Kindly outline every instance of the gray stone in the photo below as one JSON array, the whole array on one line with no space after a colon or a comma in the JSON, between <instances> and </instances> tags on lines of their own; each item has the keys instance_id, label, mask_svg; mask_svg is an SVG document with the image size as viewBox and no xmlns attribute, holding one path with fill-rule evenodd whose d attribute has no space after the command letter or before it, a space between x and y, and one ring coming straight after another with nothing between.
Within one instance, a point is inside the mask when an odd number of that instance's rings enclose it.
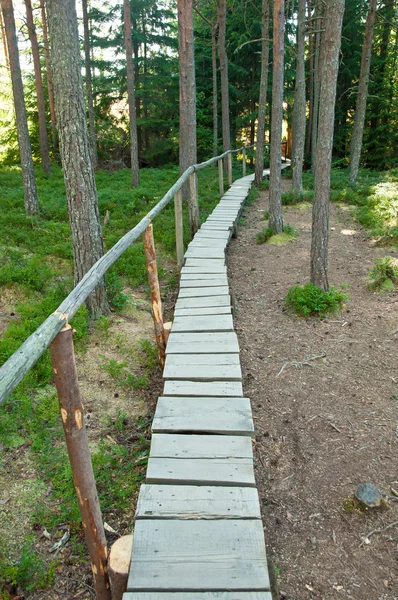
<instances>
[{"instance_id":1,"label":"gray stone","mask_svg":"<svg viewBox=\"0 0 398 600\"><path fill-rule=\"evenodd\" d=\"M362 483L356 488L355 495L358 500L364 504L369 507L376 507L380 506L383 496L379 489L375 485L371 483Z\"/></svg>"}]
</instances>

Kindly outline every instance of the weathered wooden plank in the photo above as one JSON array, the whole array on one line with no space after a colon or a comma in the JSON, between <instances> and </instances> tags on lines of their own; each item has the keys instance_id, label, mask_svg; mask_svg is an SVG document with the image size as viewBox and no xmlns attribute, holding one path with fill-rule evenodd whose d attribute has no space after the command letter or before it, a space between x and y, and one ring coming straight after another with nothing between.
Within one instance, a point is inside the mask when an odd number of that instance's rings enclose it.
<instances>
[{"instance_id":1,"label":"weathered wooden plank","mask_svg":"<svg viewBox=\"0 0 398 600\"><path fill-rule=\"evenodd\" d=\"M178 309L183 308L200 307L204 308L206 307L229 306L231 305L230 297L228 293L220 296L211 296L195 298L178 298L175 308Z\"/></svg>"},{"instance_id":2,"label":"weathered wooden plank","mask_svg":"<svg viewBox=\"0 0 398 600\"><path fill-rule=\"evenodd\" d=\"M237 381L225 381L203 382L190 381L166 380L164 387L164 395L173 396L205 396L220 397L243 396L242 383Z\"/></svg>"},{"instance_id":3,"label":"weathered wooden plank","mask_svg":"<svg viewBox=\"0 0 398 600\"><path fill-rule=\"evenodd\" d=\"M228 230L221 230L210 233L208 231L204 230L203 231L202 228L197 232L196 236L199 236L200 238L207 239L211 238L212 239L224 239L229 240L232 233Z\"/></svg>"},{"instance_id":4,"label":"weathered wooden plank","mask_svg":"<svg viewBox=\"0 0 398 600\"><path fill-rule=\"evenodd\" d=\"M227 239L212 239L211 241L207 238L200 238L202 237L197 238L195 237L193 241L188 244L188 248L200 248L204 247L209 248L225 249L228 244Z\"/></svg>"},{"instance_id":5,"label":"weathered wooden plank","mask_svg":"<svg viewBox=\"0 0 398 600\"><path fill-rule=\"evenodd\" d=\"M228 281L227 276L218 275L218 278L214 277L211 279L200 279L202 278L192 279L194 278L189 279L181 278L180 283L180 289L191 287L207 287L224 286L228 286Z\"/></svg>"},{"instance_id":6,"label":"weathered wooden plank","mask_svg":"<svg viewBox=\"0 0 398 600\"><path fill-rule=\"evenodd\" d=\"M209 296L220 296L229 294L229 290L228 286L212 286L204 288L197 288L193 287L180 289L178 298L180 299L189 298Z\"/></svg>"},{"instance_id":7,"label":"weathered wooden plank","mask_svg":"<svg viewBox=\"0 0 398 600\"><path fill-rule=\"evenodd\" d=\"M182 316L186 316L190 317L194 316L211 315L228 314L232 314L232 310L231 306L223 306L219 307L193 307L186 309L180 309L176 308L174 312L174 317Z\"/></svg>"},{"instance_id":8,"label":"weathered wooden plank","mask_svg":"<svg viewBox=\"0 0 398 600\"><path fill-rule=\"evenodd\" d=\"M159 519L260 519L261 516L257 489L249 487L196 486L161 485L156 484L142 484L140 491L135 515L136 519L148 518Z\"/></svg>"},{"instance_id":9,"label":"weathered wooden plank","mask_svg":"<svg viewBox=\"0 0 398 600\"><path fill-rule=\"evenodd\" d=\"M207 459L155 458L149 458L147 467L146 482L151 483L163 484L167 483L181 485L205 485L242 486L255 487L254 471L252 459L234 458Z\"/></svg>"},{"instance_id":10,"label":"weathered wooden plank","mask_svg":"<svg viewBox=\"0 0 398 600\"><path fill-rule=\"evenodd\" d=\"M186 317L184 316L177 316L174 320L172 327L172 332L200 332L223 331L233 331L234 329L233 322L231 313L224 315L219 315L215 316L211 315L193 316Z\"/></svg>"},{"instance_id":11,"label":"weathered wooden plank","mask_svg":"<svg viewBox=\"0 0 398 600\"><path fill-rule=\"evenodd\" d=\"M209 590L213 591L238 590L269 590L269 581L262 523L259 519L230 521L220 520L161 520L141 519L135 523L132 559L127 587L127 591L182 591Z\"/></svg>"},{"instance_id":12,"label":"weathered wooden plank","mask_svg":"<svg viewBox=\"0 0 398 600\"><path fill-rule=\"evenodd\" d=\"M193 435L175 434L153 434L151 442L150 458L170 458L195 459L242 458L253 459L252 446L251 438L244 436Z\"/></svg>"},{"instance_id":13,"label":"weathered wooden plank","mask_svg":"<svg viewBox=\"0 0 398 600\"><path fill-rule=\"evenodd\" d=\"M215 269L221 267L225 267L225 258L221 259L203 259L187 258L185 262L185 268L201 268L206 267L209 269ZM216 271L209 271L207 272L218 272Z\"/></svg>"},{"instance_id":14,"label":"weathered wooden plank","mask_svg":"<svg viewBox=\"0 0 398 600\"><path fill-rule=\"evenodd\" d=\"M196 248L188 248L185 254L185 258L210 258L222 260L225 256L225 250L222 248L210 248L206 247L202 248L198 247Z\"/></svg>"},{"instance_id":15,"label":"weathered wooden plank","mask_svg":"<svg viewBox=\"0 0 398 600\"><path fill-rule=\"evenodd\" d=\"M254 430L250 402L248 398L215 398L201 397L195 398L162 396L158 400L157 406L151 430L155 433L189 432L204 433L215 433L221 435L229 435L227 434L254 436Z\"/></svg>"},{"instance_id":16,"label":"weathered wooden plank","mask_svg":"<svg viewBox=\"0 0 398 600\"><path fill-rule=\"evenodd\" d=\"M194 266L187 266L189 265L183 267L182 273L187 274L194 275L201 274L199 275L212 274L216 274L218 273L223 274L227 274L227 269L225 265L217 264L212 264L212 261L206 260L198 265Z\"/></svg>"},{"instance_id":17,"label":"weathered wooden plank","mask_svg":"<svg viewBox=\"0 0 398 600\"><path fill-rule=\"evenodd\" d=\"M213 281L211 282L217 281L220 277L225 280L227 277L227 269L225 266L222 273L213 273L199 272L201 271L195 273L187 272L186 268L182 269L180 278L180 282L194 281L194 282L199 281Z\"/></svg>"},{"instance_id":18,"label":"weathered wooden plank","mask_svg":"<svg viewBox=\"0 0 398 600\"><path fill-rule=\"evenodd\" d=\"M126 592L123 596L123 600L272 600L271 593L266 591L262 592L253 591L247 592L239 592L239 595L235 592L203 592L200 591L196 592Z\"/></svg>"},{"instance_id":19,"label":"weathered wooden plank","mask_svg":"<svg viewBox=\"0 0 398 600\"><path fill-rule=\"evenodd\" d=\"M166 348L166 354L214 354L235 353L239 352L238 340L235 332L224 332L220 333L216 332L204 333L178 333L171 332Z\"/></svg>"},{"instance_id":20,"label":"weathered wooden plank","mask_svg":"<svg viewBox=\"0 0 398 600\"><path fill-rule=\"evenodd\" d=\"M203 365L211 366L216 365L240 365L239 353L234 354L188 354L184 355L176 354L169 354L166 359L166 365L181 366L194 365L198 366Z\"/></svg>"},{"instance_id":21,"label":"weathered wooden plank","mask_svg":"<svg viewBox=\"0 0 398 600\"><path fill-rule=\"evenodd\" d=\"M164 368L163 377L166 380L172 380L205 381L209 382L214 381L242 381L242 375L240 365L181 365L175 366L170 364Z\"/></svg>"}]
</instances>

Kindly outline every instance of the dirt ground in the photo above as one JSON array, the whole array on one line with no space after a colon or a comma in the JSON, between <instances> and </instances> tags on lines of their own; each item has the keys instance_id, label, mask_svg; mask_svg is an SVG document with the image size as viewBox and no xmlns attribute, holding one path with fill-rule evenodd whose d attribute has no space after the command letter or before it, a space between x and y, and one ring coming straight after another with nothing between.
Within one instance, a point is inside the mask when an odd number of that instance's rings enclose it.
<instances>
[{"instance_id":1,"label":"dirt ground","mask_svg":"<svg viewBox=\"0 0 398 600\"><path fill-rule=\"evenodd\" d=\"M366 275L375 257L397 253L374 247L344 208L331 205L329 278L332 285L348 284L350 299L342 313L322 321L296 317L284 309L284 297L289 287L308 281L311 234L311 212L308 206L285 209L284 221L300 231L299 238L283 247L268 244L256 245L255 235L265 225L262 212L268 208L268 192L263 192L258 200L245 210L245 222L229 249L228 260L230 284L237 306L235 324L240 342L245 394L252 400L256 434L254 446L256 469L269 560L273 565L279 590L274 600L334 600L349 598L360 600L396 600L398 595L398 502L393 490L398 490L397 452L398 442L398 332L398 293L376 294L366 288ZM373 482L388 497L385 509L359 510L351 501L357 485L364 482ZM309 365L294 365L307 359Z\"/></svg>"}]
</instances>

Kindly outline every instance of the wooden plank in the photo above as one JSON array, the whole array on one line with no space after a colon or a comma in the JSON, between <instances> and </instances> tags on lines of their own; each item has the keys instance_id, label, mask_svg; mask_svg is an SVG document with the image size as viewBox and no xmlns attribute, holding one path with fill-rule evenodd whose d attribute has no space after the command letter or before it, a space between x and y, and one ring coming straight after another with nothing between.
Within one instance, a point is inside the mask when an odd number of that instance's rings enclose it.
<instances>
[{"instance_id":1,"label":"wooden plank","mask_svg":"<svg viewBox=\"0 0 398 600\"><path fill-rule=\"evenodd\" d=\"M220 520L159 520L143 519L135 522L132 559L127 587L127 591L197 591L254 590L265 591L270 589L262 523L259 519L230 521Z\"/></svg>"},{"instance_id":2,"label":"wooden plank","mask_svg":"<svg viewBox=\"0 0 398 600\"><path fill-rule=\"evenodd\" d=\"M271 593L266 591L260 592L253 591L247 592L239 592L239 595L235 592L203 592L200 591L196 592L126 592L123 596L123 600L272 600Z\"/></svg>"},{"instance_id":3,"label":"wooden plank","mask_svg":"<svg viewBox=\"0 0 398 600\"><path fill-rule=\"evenodd\" d=\"M225 266L223 272L219 274L217 273L196 272L194 273L187 271L185 267L181 272L180 283L183 281L185 282L190 281L205 281L203 280L217 281L219 277L223 278L227 278L227 269Z\"/></svg>"},{"instance_id":4,"label":"wooden plank","mask_svg":"<svg viewBox=\"0 0 398 600\"><path fill-rule=\"evenodd\" d=\"M164 386L164 395L173 396L205 396L220 397L243 396L242 383L237 381L224 381L202 382L192 381L166 380Z\"/></svg>"},{"instance_id":5,"label":"wooden plank","mask_svg":"<svg viewBox=\"0 0 398 600\"><path fill-rule=\"evenodd\" d=\"M223 274L227 274L227 269L225 265L216 264L212 264L209 260L205 260L200 263L200 266L185 266L181 272L185 274L197 275L198 274L202 275L209 274L216 274L218 273Z\"/></svg>"},{"instance_id":6,"label":"wooden plank","mask_svg":"<svg viewBox=\"0 0 398 600\"><path fill-rule=\"evenodd\" d=\"M223 331L233 331L234 329L233 322L231 313L224 315L219 315L215 316L211 315L193 316L185 317L187 316L178 316L174 319L172 327L172 332L200 332Z\"/></svg>"},{"instance_id":7,"label":"wooden plank","mask_svg":"<svg viewBox=\"0 0 398 600\"><path fill-rule=\"evenodd\" d=\"M193 307L186 309L175 309L174 314L175 317L180 316L187 316L189 317L194 316L211 315L232 314L231 306L222 306L220 307Z\"/></svg>"},{"instance_id":8,"label":"wooden plank","mask_svg":"<svg viewBox=\"0 0 398 600\"><path fill-rule=\"evenodd\" d=\"M210 258L222 260L225 256L225 250L222 248L212 248L206 247L204 248L199 247L195 248L188 248L185 254L185 258Z\"/></svg>"},{"instance_id":9,"label":"wooden plank","mask_svg":"<svg viewBox=\"0 0 398 600\"><path fill-rule=\"evenodd\" d=\"M150 458L170 458L193 459L244 458L253 459L252 446L251 438L244 436L193 435L175 434L153 434L151 442Z\"/></svg>"},{"instance_id":10,"label":"wooden plank","mask_svg":"<svg viewBox=\"0 0 398 600\"><path fill-rule=\"evenodd\" d=\"M239 353L234 354L188 354L184 355L176 354L169 354L166 359L166 365L182 366L193 365L206 365L210 366L217 365L240 365Z\"/></svg>"},{"instance_id":11,"label":"wooden plank","mask_svg":"<svg viewBox=\"0 0 398 600\"><path fill-rule=\"evenodd\" d=\"M252 459L235 458L205 459L157 458L149 458L147 467L146 480L147 483L186 485L208 485L241 486L255 487L254 471Z\"/></svg>"},{"instance_id":12,"label":"wooden plank","mask_svg":"<svg viewBox=\"0 0 398 600\"><path fill-rule=\"evenodd\" d=\"M180 365L176 366L170 364L164 368L163 377L166 380L176 380L201 381L205 381L209 382L214 381L242 381L242 375L240 365Z\"/></svg>"},{"instance_id":13,"label":"wooden plank","mask_svg":"<svg viewBox=\"0 0 398 600\"><path fill-rule=\"evenodd\" d=\"M155 433L189 432L204 433L213 433L221 435L229 435L227 434L254 436L254 430L250 402L248 398L211 398L201 397L195 398L162 396L158 400L157 406L151 430Z\"/></svg>"},{"instance_id":14,"label":"wooden plank","mask_svg":"<svg viewBox=\"0 0 398 600\"><path fill-rule=\"evenodd\" d=\"M213 276L213 279L203 279L199 278L195 279L191 278L189 279L181 278L180 283L180 289L191 287L207 287L224 286L228 286L228 281L227 276L218 275L217 278Z\"/></svg>"},{"instance_id":15,"label":"wooden plank","mask_svg":"<svg viewBox=\"0 0 398 600\"><path fill-rule=\"evenodd\" d=\"M199 297L210 296L220 296L229 294L229 290L228 286L212 286L204 288L197 288L193 287L185 288L180 289L178 299Z\"/></svg>"},{"instance_id":16,"label":"wooden plank","mask_svg":"<svg viewBox=\"0 0 398 600\"><path fill-rule=\"evenodd\" d=\"M207 247L220 249L224 249L228 244L227 240L223 239L215 239L209 240L209 238L197 238L195 237L193 241L188 244L188 248L198 248Z\"/></svg>"},{"instance_id":17,"label":"wooden plank","mask_svg":"<svg viewBox=\"0 0 398 600\"><path fill-rule=\"evenodd\" d=\"M217 269L221 267L225 267L225 258L221 259L201 259L187 258L185 262L185 268L200 268ZM213 270L209 270L206 272L217 272L219 271Z\"/></svg>"},{"instance_id":18,"label":"wooden plank","mask_svg":"<svg viewBox=\"0 0 398 600\"><path fill-rule=\"evenodd\" d=\"M235 353L239 352L238 340L235 332L195 333L177 333L171 332L168 341L166 348L166 354L214 354Z\"/></svg>"},{"instance_id":19,"label":"wooden plank","mask_svg":"<svg viewBox=\"0 0 398 600\"><path fill-rule=\"evenodd\" d=\"M213 296L194 298L182 298L178 299L175 307L176 309L185 308L191 308L195 307L199 308L225 306L230 306L231 304L230 298L229 294L225 294L221 296Z\"/></svg>"},{"instance_id":20,"label":"wooden plank","mask_svg":"<svg viewBox=\"0 0 398 600\"><path fill-rule=\"evenodd\" d=\"M185 486L150 484L141 485L135 516L136 519L146 518L181 519L261 519L258 495L256 488L246 487L199 486Z\"/></svg>"}]
</instances>

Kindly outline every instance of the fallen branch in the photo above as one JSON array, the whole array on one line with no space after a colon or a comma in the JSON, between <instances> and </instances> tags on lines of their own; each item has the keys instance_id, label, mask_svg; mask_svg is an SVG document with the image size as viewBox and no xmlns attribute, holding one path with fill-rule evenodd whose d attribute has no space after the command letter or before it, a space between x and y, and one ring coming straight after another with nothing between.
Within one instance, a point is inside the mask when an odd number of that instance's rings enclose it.
<instances>
[{"instance_id":1,"label":"fallen branch","mask_svg":"<svg viewBox=\"0 0 398 600\"><path fill-rule=\"evenodd\" d=\"M359 547L361 547L365 544L368 543L369 539L372 535L381 533L388 530L397 525L398 525L398 521L396 521L389 524L383 528L381 529L376 529L368 533L362 541Z\"/></svg>"},{"instance_id":2,"label":"fallen branch","mask_svg":"<svg viewBox=\"0 0 398 600\"><path fill-rule=\"evenodd\" d=\"M326 353L322 353L321 355L313 356L306 359L302 361L291 361L284 363L284 364L278 373L276 377L277 377L283 372L285 368L289 365L293 366L297 368L301 368L304 366L308 366L313 367L312 363L311 365L311 361L312 361L326 357Z\"/></svg>"}]
</instances>

